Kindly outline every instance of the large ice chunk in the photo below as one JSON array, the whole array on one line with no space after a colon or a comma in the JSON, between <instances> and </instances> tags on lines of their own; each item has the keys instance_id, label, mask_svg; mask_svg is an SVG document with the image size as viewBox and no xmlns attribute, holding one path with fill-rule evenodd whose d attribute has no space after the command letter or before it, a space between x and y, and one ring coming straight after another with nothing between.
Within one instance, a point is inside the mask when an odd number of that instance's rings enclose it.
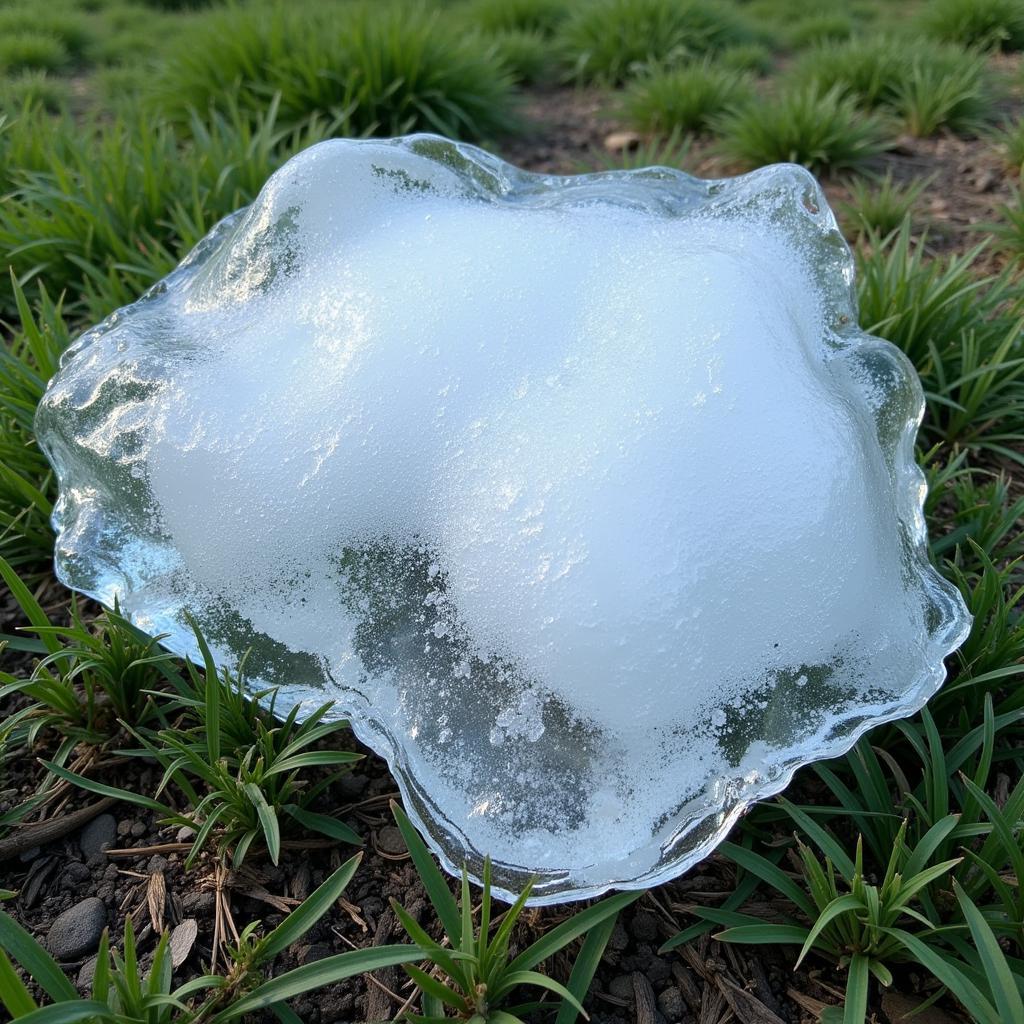
<instances>
[{"instance_id":1,"label":"large ice chunk","mask_svg":"<svg viewBox=\"0 0 1024 1024\"><path fill-rule=\"evenodd\" d=\"M360 737L389 760L413 816L448 867L491 855L506 893L537 875L536 902L592 895L610 886L643 886L676 874L707 853L751 801L782 790L798 765L846 750L867 727L917 710L943 680L942 659L963 639L969 619L957 593L928 566L921 502L925 488L911 451L923 401L914 372L896 348L857 330L850 254L812 177L786 164L730 180L704 182L664 168L563 178L525 174L476 149L418 135L394 141L328 141L299 154L272 177L254 204L223 221L171 276L75 343L40 407L37 432L59 475L57 566L65 583L120 608L179 653L195 654L186 612L196 617L220 662L233 665L245 651L254 685L278 684L279 704L336 702Z\"/></svg>"}]
</instances>

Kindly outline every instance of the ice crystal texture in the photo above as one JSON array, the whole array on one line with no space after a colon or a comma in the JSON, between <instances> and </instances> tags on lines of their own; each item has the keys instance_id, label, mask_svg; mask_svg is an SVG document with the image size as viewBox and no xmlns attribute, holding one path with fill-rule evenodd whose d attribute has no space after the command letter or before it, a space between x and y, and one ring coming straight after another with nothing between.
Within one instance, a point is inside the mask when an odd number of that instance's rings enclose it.
<instances>
[{"instance_id":1,"label":"ice crystal texture","mask_svg":"<svg viewBox=\"0 0 1024 1024\"><path fill-rule=\"evenodd\" d=\"M665 168L561 178L526 174L475 148L418 135L391 141L327 141L296 156L271 178L253 205L224 220L163 283L80 338L52 383L38 414L38 434L59 475L57 566L64 582L122 610L180 654L196 654L186 614L194 616L221 664L233 666L245 651L252 687L279 686L278 707L334 701L362 739L389 760L412 815L446 865L478 869L488 853L506 895L536 874L536 903L663 881L704 857L751 801L782 790L797 766L845 751L868 726L916 711L943 681L942 659L963 639L969 620L958 594L929 567L921 503L925 487L911 450L923 403L914 370L893 346L857 330L850 255L816 182L802 169L782 164L731 180L702 181Z\"/></svg>"}]
</instances>

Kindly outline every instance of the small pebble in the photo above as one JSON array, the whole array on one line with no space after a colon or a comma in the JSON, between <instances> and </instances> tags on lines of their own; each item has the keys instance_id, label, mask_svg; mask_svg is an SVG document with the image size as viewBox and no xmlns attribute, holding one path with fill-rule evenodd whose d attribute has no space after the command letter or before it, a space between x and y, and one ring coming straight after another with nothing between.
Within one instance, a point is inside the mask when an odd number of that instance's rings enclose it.
<instances>
[{"instance_id":1,"label":"small pebble","mask_svg":"<svg viewBox=\"0 0 1024 1024\"><path fill-rule=\"evenodd\" d=\"M406 853L406 845L398 828L394 826L385 826L377 832L377 845L382 853L397 856Z\"/></svg>"},{"instance_id":2,"label":"small pebble","mask_svg":"<svg viewBox=\"0 0 1024 1024\"><path fill-rule=\"evenodd\" d=\"M660 993L657 1000L659 1010L670 1024L681 1021L685 1010L685 1005L680 991L674 986L669 986Z\"/></svg>"},{"instance_id":3,"label":"small pebble","mask_svg":"<svg viewBox=\"0 0 1024 1024\"><path fill-rule=\"evenodd\" d=\"M641 942L652 943L658 938L658 922L654 914L646 911L639 911L634 915L630 925L630 929L634 938Z\"/></svg>"},{"instance_id":4,"label":"small pebble","mask_svg":"<svg viewBox=\"0 0 1024 1024\"><path fill-rule=\"evenodd\" d=\"M90 879L92 874L86 865L78 861L69 861L63 865L61 873L61 883L63 888L73 888Z\"/></svg>"},{"instance_id":5,"label":"small pebble","mask_svg":"<svg viewBox=\"0 0 1024 1024\"><path fill-rule=\"evenodd\" d=\"M61 913L53 922L48 933L46 943L51 953L58 959L70 960L95 951L103 931L107 924L107 910L102 900L96 897L88 897Z\"/></svg>"},{"instance_id":6,"label":"small pebble","mask_svg":"<svg viewBox=\"0 0 1024 1024\"><path fill-rule=\"evenodd\" d=\"M93 955L82 964L77 976L76 983L79 989L87 990L91 987L97 964L98 956Z\"/></svg>"},{"instance_id":7,"label":"small pebble","mask_svg":"<svg viewBox=\"0 0 1024 1024\"><path fill-rule=\"evenodd\" d=\"M100 814L84 825L79 834L78 844L82 854L87 860L103 852L108 848L114 845L118 830L118 823L112 814Z\"/></svg>"}]
</instances>

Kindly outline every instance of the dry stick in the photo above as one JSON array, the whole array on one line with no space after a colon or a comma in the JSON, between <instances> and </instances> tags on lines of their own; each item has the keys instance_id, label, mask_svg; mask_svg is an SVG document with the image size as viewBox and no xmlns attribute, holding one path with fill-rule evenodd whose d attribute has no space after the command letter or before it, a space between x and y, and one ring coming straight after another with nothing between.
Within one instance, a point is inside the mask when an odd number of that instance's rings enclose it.
<instances>
[{"instance_id":1,"label":"dry stick","mask_svg":"<svg viewBox=\"0 0 1024 1024\"><path fill-rule=\"evenodd\" d=\"M0 861L16 856L36 846L41 846L60 838L76 830L99 814L117 803L116 798L104 797L95 803L65 815L52 817L38 824L22 827L14 834L0 840Z\"/></svg>"}]
</instances>

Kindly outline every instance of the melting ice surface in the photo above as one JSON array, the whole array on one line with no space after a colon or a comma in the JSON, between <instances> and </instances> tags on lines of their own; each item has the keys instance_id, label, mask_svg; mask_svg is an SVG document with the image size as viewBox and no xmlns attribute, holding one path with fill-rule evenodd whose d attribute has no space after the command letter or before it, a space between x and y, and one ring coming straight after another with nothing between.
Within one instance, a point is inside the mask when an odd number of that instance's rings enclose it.
<instances>
[{"instance_id":1,"label":"melting ice surface","mask_svg":"<svg viewBox=\"0 0 1024 1024\"><path fill-rule=\"evenodd\" d=\"M649 884L676 874L703 857L751 801L782 789L798 765L846 750L867 726L915 711L942 682L942 658L962 641L969 619L958 595L928 565L913 440L923 404L915 373L894 347L857 330L850 256L814 179L788 164L709 183L664 169L561 178L525 174L476 149L420 135L388 142L327 141L300 154L272 177L254 204L224 221L164 283L78 340L38 412L38 434L59 475L57 568L68 585L113 603L180 653L196 653L185 613L195 615L221 664L234 665L245 651L253 686L279 685L278 706L336 701L361 738L389 759L414 818L449 868L491 855L506 894L537 876L536 903Z\"/></svg>"}]
</instances>

